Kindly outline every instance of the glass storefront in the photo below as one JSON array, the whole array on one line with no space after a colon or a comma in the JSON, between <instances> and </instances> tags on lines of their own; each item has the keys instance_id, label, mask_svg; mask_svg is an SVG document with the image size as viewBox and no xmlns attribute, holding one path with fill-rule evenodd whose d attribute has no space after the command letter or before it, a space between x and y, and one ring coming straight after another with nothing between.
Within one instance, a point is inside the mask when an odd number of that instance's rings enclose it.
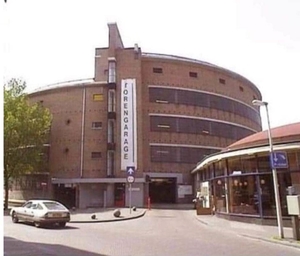
<instances>
[{"instance_id":1,"label":"glass storefront","mask_svg":"<svg viewBox=\"0 0 300 256\"><path fill-rule=\"evenodd\" d=\"M276 206L274 192L273 177L272 170L270 167L269 158L267 154L261 156L253 155L242 156L228 159L223 159L217 162L211 163L199 172L200 182L209 181L213 206L216 212L237 215L250 215L260 217L276 217ZM286 199L287 193L287 188L293 184L292 177L300 177L300 170L296 168L291 169L277 169L277 175L279 187L282 216L288 216Z\"/></svg>"},{"instance_id":2,"label":"glass storefront","mask_svg":"<svg viewBox=\"0 0 300 256\"><path fill-rule=\"evenodd\" d=\"M229 200L230 204L229 211L230 213L243 214L255 214L255 215L259 214L258 199L258 191L256 183L255 176L241 176L237 177L229 177Z\"/></svg>"}]
</instances>

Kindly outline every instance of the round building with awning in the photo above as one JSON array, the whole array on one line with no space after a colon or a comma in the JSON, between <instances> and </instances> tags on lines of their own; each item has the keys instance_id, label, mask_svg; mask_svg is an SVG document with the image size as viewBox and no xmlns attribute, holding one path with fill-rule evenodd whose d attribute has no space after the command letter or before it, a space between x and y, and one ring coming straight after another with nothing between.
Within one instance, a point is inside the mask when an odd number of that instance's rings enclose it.
<instances>
[{"instance_id":1,"label":"round building with awning","mask_svg":"<svg viewBox=\"0 0 300 256\"><path fill-rule=\"evenodd\" d=\"M232 144L220 152L203 158L191 172L195 177L195 187L199 194L204 198L203 202L203 206L214 210L217 215L233 219L238 219L248 217L253 220L265 221L276 220L276 208L270 156L270 148L267 130L246 137ZM270 129L273 143L273 150L278 158L275 165L277 173L280 196L282 214L284 218L288 216L286 197L288 194L288 187L293 186L300 195L300 183L300 122Z\"/></svg>"}]
</instances>

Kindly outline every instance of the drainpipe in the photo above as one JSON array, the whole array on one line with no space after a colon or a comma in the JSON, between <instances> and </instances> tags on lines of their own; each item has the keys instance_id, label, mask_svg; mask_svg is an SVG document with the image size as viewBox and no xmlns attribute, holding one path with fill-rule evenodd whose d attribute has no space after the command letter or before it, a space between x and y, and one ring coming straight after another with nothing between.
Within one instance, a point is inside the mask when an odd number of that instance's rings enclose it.
<instances>
[{"instance_id":1,"label":"drainpipe","mask_svg":"<svg viewBox=\"0 0 300 256\"><path fill-rule=\"evenodd\" d=\"M83 166L84 160L83 162L84 152L84 131L85 115L86 96L86 88L83 89L82 107L82 121L81 143L81 148L80 165L80 178L84 177L83 176Z\"/></svg>"}]
</instances>

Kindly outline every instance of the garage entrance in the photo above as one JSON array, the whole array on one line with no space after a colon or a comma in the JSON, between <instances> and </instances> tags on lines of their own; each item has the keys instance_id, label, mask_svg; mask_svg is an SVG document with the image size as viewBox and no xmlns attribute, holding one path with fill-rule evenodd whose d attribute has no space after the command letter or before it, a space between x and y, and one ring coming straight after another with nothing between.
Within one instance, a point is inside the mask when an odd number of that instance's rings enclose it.
<instances>
[{"instance_id":1,"label":"garage entrance","mask_svg":"<svg viewBox=\"0 0 300 256\"><path fill-rule=\"evenodd\" d=\"M76 188L72 186L68 186L67 184L55 184L53 188L54 188L54 199L60 202L66 206L67 208L71 209L72 207L76 207Z\"/></svg>"},{"instance_id":2,"label":"garage entrance","mask_svg":"<svg viewBox=\"0 0 300 256\"><path fill-rule=\"evenodd\" d=\"M176 178L152 178L151 176L151 181L149 184L149 194L152 203L176 203Z\"/></svg>"}]
</instances>

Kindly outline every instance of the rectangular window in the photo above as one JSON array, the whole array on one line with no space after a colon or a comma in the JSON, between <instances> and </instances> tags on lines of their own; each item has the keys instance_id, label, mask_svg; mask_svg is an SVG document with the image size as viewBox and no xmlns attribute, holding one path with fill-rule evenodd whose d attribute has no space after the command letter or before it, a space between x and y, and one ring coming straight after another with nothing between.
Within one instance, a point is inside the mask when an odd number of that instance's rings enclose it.
<instances>
[{"instance_id":1,"label":"rectangular window","mask_svg":"<svg viewBox=\"0 0 300 256\"><path fill-rule=\"evenodd\" d=\"M226 80L225 79L221 79L220 77L219 82L219 83L224 84L226 84Z\"/></svg>"},{"instance_id":2,"label":"rectangular window","mask_svg":"<svg viewBox=\"0 0 300 256\"><path fill-rule=\"evenodd\" d=\"M108 82L111 83L115 83L116 81L116 65L115 61L110 61L108 64L109 67L108 72Z\"/></svg>"},{"instance_id":3,"label":"rectangular window","mask_svg":"<svg viewBox=\"0 0 300 256\"><path fill-rule=\"evenodd\" d=\"M153 69L153 73L163 73L163 69L161 68L154 67Z\"/></svg>"},{"instance_id":4,"label":"rectangular window","mask_svg":"<svg viewBox=\"0 0 300 256\"><path fill-rule=\"evenodd\" d=\"M115 157L114 152L110 151L108 151L107 158L107 174L108 176L113 175L114 175L114 161Z\"/></svg>"},{"instance_id":5,"label":"rectangular window","mask_svg":"<svg viewBox=\"0 0 300 256\"><path fill-rule=\"evenodd\" d=\"M91 155L92 160L93 159L97 159L101 158L101 152L92 152Z\"/></svg>"},{"instance_id":6,"label":"rectangular window","mask_svg":"<svg viewBox=\"0 0 300 256\"><path fill-rule=\"evenodd\" d=\"M160 128L170 128L170 125L162 124L158 124L157 127Z\"/></svg>"},{"instance_id":7,"label":"rectangular window","mask_svg":"<svg viewBox=\"0 0 300 256\"><path fill-rule=\"evenodd\" d=\"M92 122L92 128L95 129L101 129L102 127L102 122Z\"/></svg>"},{"instance_id":8,"label":"rectangular window","mask_svg":"<svg viewBox=\"0 0 300 256\"><path fill-rule=\"evenodd\" d=\"M242 93L244 90L244 89L241 85L239 88Z\"/></svg>"},{"instance_id":9,"label":"rectangular window","mask_svg":"<svg viewBox=\"0 0 300 256\"><path fill-rule=\"evenodd\" d=\"M197 78L198 76L197 72L189 72L189 76L193 78Z\"/></svg>"},{"instance_id":10,"label":"rectangular window","mask_svg":"<svg viewBox=\"0 0 300 256\"><path fill-rule=\"evenodd\" d=\"M93 94L93 101L103 101L104 97L104 95L102 94Z\"/></svg>"},{"instance_id":11,"label":"rectangular window","mask_svg":"<svg viewBox=\"0 0 300 256\"><path fill-rule=\"evenodd\" d=\"M160 100L158 99L154 102L164 104L168 104L168 101L164 100Z\"/></svg>"},{"instance_id":12,"label":"rectangular window","mask_svg":"<svg viewBox=\"0 0 300 256\"><path fill-rule=\"evenodd\" d=\"M116 104L115 94L115 90L109 90L108 95L108 112L115 112Z\"/></svg>"}]
</instances>

